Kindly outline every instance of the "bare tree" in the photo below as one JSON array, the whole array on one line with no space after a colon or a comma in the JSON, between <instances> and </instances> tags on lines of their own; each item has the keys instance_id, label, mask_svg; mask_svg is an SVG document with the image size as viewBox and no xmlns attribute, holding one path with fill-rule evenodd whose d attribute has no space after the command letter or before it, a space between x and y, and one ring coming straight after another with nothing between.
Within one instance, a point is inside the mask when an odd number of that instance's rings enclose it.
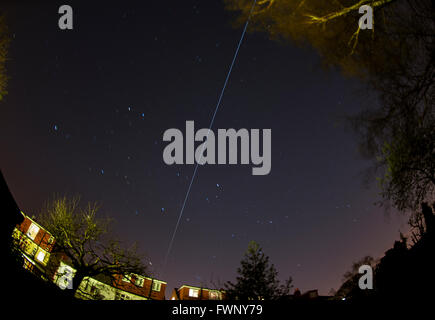
<instances>
[{"instance_id":1,"label":"bare tree","mask_svg":"<svg viewBox=\"0 0 435 320\"><path fill-rule=\"evenodd\" d=\"M422 238L426 231L423 215L421 211L417 211L413 213L412 213L409 218L408 223L411 228L410 233L410 237L413 243L414 244L415 244Z\"/></svg>"},{"instance_id":2,"label":"bare tree","mask_svg":"<svg viewBox=\"0 0 435 320\"><path fill-rule=\"evenodd\" d=\"M55 238L54 253L61 253L67 256L76 271L73 282L73 291L76 291L84 277L92 277L98 275L110 276L113 282L121 276L132 274L147 275L147 270L146 266L143 262L143 258L138 252L136 246L129 248L123 248L120 242L113 237L109 231L110 219L97 217L97 212L99 208L96 203L88 203L83 209L79 205L79 197L72 198L62 197L49 202L45 211L41 217L41 223Z\"/></svg>"}]
</instances>

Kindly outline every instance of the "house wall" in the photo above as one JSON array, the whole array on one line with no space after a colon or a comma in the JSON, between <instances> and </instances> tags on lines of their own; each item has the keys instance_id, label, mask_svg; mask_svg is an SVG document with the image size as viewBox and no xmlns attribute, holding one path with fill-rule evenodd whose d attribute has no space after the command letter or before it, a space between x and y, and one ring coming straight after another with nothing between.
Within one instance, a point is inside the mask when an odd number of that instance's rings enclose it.
<instances>
[{"instance_id":1,"label":"house wall","mask_svg":"<svg viewBox=\"0 0 435 320\"><path fill-rule=\"evenodd\" d=\"M52 281L63 289L69 286L74 276L76 270L68 265L68 260L64 253L51 253L55 243L54 237L46 230L34 221L23 214L24 218L23 222L15 228L12 236L17 242L21 250L28 258L25 262L29 270L39 274L42 278ZM165 300L166 283L160 280L143 277L143 284L139 286L135 284L138 277L133 275L130 281L124 281L122 276L118 277L114 287L92 278L86 277L79 286L81 298L88 299L98 299L109 300L120 299L143 300L149 299L158 300ZM43 259L39 262L38 257ZM157 283L157 287L152 285Z\"/></svg>"},{"instance_id":2,"label":"house wall","mask_svg":"<svg viewBox=\"0 0 435 320\"><path fill-rule=\"evenodd\" d=\"M53 248L55 242L54 239L50 233L34 221L28 217L26 215L23 222L19 225L17 229L22 233L24 234L32 241L42 249L48 252L51 252ZM39 228L39 230L34 239L31 239L27 234L32 224L37 227Z\"/></svg>"},{"instance_id":3,"label":"house wall","mask_svg":"<svg viewBox=\"0 0 435 320\"><path fill-rule=\"evenodd\" d=\"M76 297L81 299L90 300L147 300L145 297L139 296L132 293L121 290L118 289L101 282L93 278L85 277L81 283L76 293Z\"/></svg>"},{"instance_id":4,"label":"house wall","mask_svg":"<svg viewBox=\"0 0 435 320\"><path fill-rule=\"evenodd\" d=\"M50 251L45 250L44 248L40 246L32 240L24 233L18 229L16 227L13 232L12 237L16 240L19 247L21 251L27 255L31 259L45 267L47 265L50 258Z\"/></svg>"},{"instance_id":5,"label":"house wall","mask_svg":"<svg viewBox=\"0 0 435 320\"><path fill-rule=\"evenodd\" d=\"M76 270L69 265L63 262L64 261L59 261L58 267L54 274L52 278L54 283L62 289L72 289L73 285L73 281L76 271Z\"/></svg>"},{"instance_id":6,"label":"house wall","mask_svg":"<svg viewBox=\"0 0 435 320\"><path fill-rule=\"evenodd\" d=\"M130 281L125 281L122 276L118 276L116 280L116 287L126 291L134 293L148 298L154 300L165 300L166 283L162 281L156 279L152 279L147 277L140 277L144 279L142 286L138 285L136 281L138 276L132 275L131 274ZM160 287L160 290L153 290L152 284L155 283Z\"/></svg>"},{"instance_id":7,"label":"house wall","mask_svg":"<svg viewBox=\"0 0 435 320\"><path fill-rule=\"evenodd\" d=\"M179 300L177 299L184 300L222 300L225 298L225 294L223 291L205 288L196 287L183 285L178 290L178 296L177 294L176 289L174 289L171 296L171 300ZM194 297L189 294L190 290L196 290L198 294L198 297ZM211 295L211 292L215 293L213 294L215 295Z\"/></svg>"}]
</instances>

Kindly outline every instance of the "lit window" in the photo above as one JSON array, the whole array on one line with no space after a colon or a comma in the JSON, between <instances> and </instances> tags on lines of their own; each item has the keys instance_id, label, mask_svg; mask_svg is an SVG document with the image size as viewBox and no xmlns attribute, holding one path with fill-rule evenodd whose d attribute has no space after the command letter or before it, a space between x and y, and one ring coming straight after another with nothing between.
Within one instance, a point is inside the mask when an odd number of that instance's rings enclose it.
<instances>
[{"instance_id":1,"label":"lit window","mask_svg":"<svg viewBox=\"0 0 435 320\"><path fill-rule=\"evenodd\" d=\"M131 300L130 296L129 296L126 294L122 293L118 291L117 291L115 295L115 300Z\"/></svg>"},{"instance_id":2,"label":"lit window","mask_svg":"<svg viewBox=\"0 0 435 320\"><path fill-rule=\"evenodd\" d=\"M139 276L138 275L135 282L136 286L143 287L144 283L144 278Z\"/></svg>"},{"instance_id":3,"label":"lit window","mask_svg":"<svg viewBox=\"0 0 435 320\"><path fill-rule=\"evenodd\" d=\"M159 282L153 282L152 289L154 291L160 291L161 289L161 283Z\"/></svg>"},{"instance_id":4,"label":"lit window","mask_svg":"<svg viewBox=\"0 0 435 320\"><path fill-rule=\"evenodd\" d=\"M199 290L195 289L189 289L189 296L191 297L198 298L199 294Z\"/></svg>"},{"instance_id":5,"label":"lit window","mask_svg":"<svg viewBox=\"0 0 435 320\"><path fill-rule=\"evenodd\" d=\"M33 223L32 223L29 228L26 234L27 234L27 236L33 240L34 240L40 229L38 226Z\"/></svg>"},{"instance_id":6,"label":"lit window","mask_svg":"<svg viewBox=\"0 0 435 320\"><path fill-rule=\"evenodd\" d=\"M219 292L215 291L210 291L209 294L210 300L218 300L219 298Z\"/></svg>"},{"instance_id":7,"label":"lit window","mask_svg":"<svg viewBox=\"0 0 435 320\"><path fill-rule=\"evenodd\" d=\"M23 264L24 269L31 270L33 269L33 264L29 261L26 259L24 259L24 266Z\"/></svg>"},{"instance_id":8,"label":"lit window","mask_svg":"<svg viewBox=\"0 0 435 320\"><path fill-rule=\"evenodd\" d=\"M127 275L124 275L122 280L125 282L131 282L131 275L125 274Z\"/></svg>"},{"instance_id":9,"label":"lit window","mask_svg":"<svg viewBox=\"0 0 435 320\"><path fill-rule=\"evenodd\" d=\"M40 251L37 256L37 260L41 261L39 262L44 262L45 254L44 252Z\"/></svg>"}]
</instances>

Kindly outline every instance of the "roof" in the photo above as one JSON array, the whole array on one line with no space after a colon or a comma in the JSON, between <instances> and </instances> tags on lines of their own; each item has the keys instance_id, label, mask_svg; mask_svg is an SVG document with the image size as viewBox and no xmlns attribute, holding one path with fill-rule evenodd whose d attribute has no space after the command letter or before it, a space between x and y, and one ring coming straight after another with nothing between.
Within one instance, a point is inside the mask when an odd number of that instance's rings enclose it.
<instances>
[{"instance_id":1,"label":"roof","mask_svg":"<svg viewBox=\"0 0 435 320\"><path fill-rule=\"evenodd\" d=\"M148 277L144 276L140 276L148 280L155 282L161 283L163 284L167 284L167 282L153 278Z\"/></svg>"},{"instance_id":2,"label":"roof","mask_svg":"<svg viewBox=\"0 0 435 320\"><path fill-rule=\"evenodd\" d=\"M52 236L52 233L48 231L45 227L42 226L33 219L26 215L24 212L20 211L23 216L28 219L34 224L44 231Z\"/></svg>"}]
</instances>

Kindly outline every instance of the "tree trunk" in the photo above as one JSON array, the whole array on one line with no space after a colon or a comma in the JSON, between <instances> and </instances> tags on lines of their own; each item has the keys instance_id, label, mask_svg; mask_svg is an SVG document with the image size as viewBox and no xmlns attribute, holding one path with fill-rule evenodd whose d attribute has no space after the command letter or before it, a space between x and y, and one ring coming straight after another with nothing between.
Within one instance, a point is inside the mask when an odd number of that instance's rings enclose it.
<instances>
[{"instance_id":1,"label":"tree trunk","mask_svg":"<svg viewBox=\"0 0 435 320\"><path fill-rule=\"evenodd\" d=\"M426 232L427 234L431 234L434 232L435 222L435 217L433 213L432 208L426 203L422 203L422 212L425 222L426 228Z\"/></svg>"},{"instance_id":2,"label":"tree trunk","mask_svg":"<svg viewBox=\"0 0 435 320\"><path fill-rule=\"evenodd\" d=\"M69 289L68 292L74 297L82 281L86 275L86 273L84 272L80 272L78 269L72 281L72 289Z\"/></svg>"}]
</instances>

